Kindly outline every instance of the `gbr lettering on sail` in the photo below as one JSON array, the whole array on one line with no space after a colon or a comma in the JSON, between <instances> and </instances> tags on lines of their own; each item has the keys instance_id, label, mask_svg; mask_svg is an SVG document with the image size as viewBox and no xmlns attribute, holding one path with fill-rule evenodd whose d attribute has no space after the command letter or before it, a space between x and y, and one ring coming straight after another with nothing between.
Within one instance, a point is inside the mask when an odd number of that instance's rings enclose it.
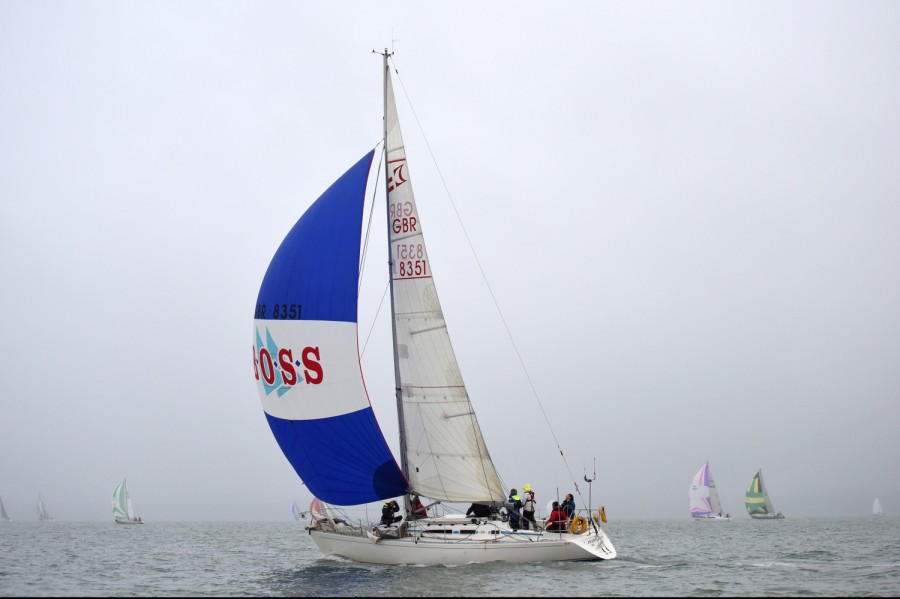
<instances>
[{"instance_id":1,"label":"gbr lettering on sail","mask_svg":"<svg viewBox=\"0 0 900 599\"><path fill-rule=\"evenodd\" d=\"M407 185L408 179L404 173L405 159L391 161L392 174L389 178L389 192L390 196L389 213L393 252L393 275L395 279L421 278L430 276L427 255L421 235L421 230L415 204L412 198L411 188Z\"/></svg>"}]
</instances>

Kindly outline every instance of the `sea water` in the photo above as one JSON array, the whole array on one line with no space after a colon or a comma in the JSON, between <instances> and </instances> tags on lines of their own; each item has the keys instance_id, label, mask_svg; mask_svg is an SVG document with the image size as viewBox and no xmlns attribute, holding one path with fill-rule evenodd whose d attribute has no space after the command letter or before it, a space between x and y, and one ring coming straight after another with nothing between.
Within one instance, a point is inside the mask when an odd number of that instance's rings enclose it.
<instances>
[{"instance_id":1,"label":"sea water","mask_svg":"<svg viewBox=\"0 0 900 599\"><path fill-rule=\"evenodd\" d=\"M321 555L302 524L292 521L272 523L175 522L117 526L113 523L15 522L0 524L0 595L11 596L514 596L877 596L900 595L900 518L823 519L790 518L778 521L755 521L740 516L730 522L694 522L690 520L612 521L605 527L620 556L613 561L516 565L502 564L474 564L462 566L382 566L361 564Z\"/></svg>"}]
</instances>

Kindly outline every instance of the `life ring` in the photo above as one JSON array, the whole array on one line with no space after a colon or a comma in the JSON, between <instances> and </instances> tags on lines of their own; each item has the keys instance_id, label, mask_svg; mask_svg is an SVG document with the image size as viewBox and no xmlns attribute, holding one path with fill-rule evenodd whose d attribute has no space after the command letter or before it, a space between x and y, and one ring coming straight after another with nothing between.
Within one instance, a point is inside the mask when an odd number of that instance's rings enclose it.
<instances>
[{"instance_id":1,"label":"life ring","mask_svg":"<svg viewBox=\"0 0 900 599\"><path fill-rule=\"evenodd\" d=\"M572 534L580 534L584 533L587 529L588 525L587 519L581 516L579 516L570 521L570 530Z\"/></svg>"}]
</instances>

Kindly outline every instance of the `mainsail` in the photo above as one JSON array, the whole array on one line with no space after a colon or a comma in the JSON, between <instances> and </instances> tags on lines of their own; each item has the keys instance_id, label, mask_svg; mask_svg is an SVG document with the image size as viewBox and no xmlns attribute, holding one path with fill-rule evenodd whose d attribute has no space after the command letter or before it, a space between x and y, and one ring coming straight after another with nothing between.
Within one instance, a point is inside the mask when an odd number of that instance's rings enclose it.
<instances>
[{"instance_id":1,"label":"mainsail","mask_svg":"<svg viewBox=\"0 0 900 599\"><path fill-rule=\"evenodd\" d=\"M402 460L412 491L422 496L454 502L503 501L506 497L503 486L488 452L453 350L435 285L423 235L422 222L417 209L396 109L390 74L385 72L387 149L386 172L390 245L392 304L395 344L395 373L398 386Z\"/></svg>"},{"instance_id":2,"label":"mainsail","mask_svg":"<svg viewBox=\"0 0 900 599\"><path fill-rule=\"evenodd\" d=\"M884 516L884 511L882 505L880 501L880 498L876 497L873 503L873 514L877 516Z\"/></svg>"},{"instance_id":3,"label":"mainsail","mask_svg":"<svg viewBox=\"0 0 900 599\"><path fill-rule=\"evenodd\" d=\"M5 509L5 507L2 501L2 498L0 498L0 520L7 522L11 521Z\"/></svg>"}]
</instances>

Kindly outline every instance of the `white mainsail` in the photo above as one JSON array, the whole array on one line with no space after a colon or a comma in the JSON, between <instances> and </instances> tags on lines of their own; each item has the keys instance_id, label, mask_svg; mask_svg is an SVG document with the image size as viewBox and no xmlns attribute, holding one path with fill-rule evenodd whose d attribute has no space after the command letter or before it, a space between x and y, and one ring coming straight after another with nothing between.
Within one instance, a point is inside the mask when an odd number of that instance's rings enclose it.
<instances>
[{"instance_id":1,"label":"white mainsail","mask_svg":"<svg viewBox=\"0 0 900 599\"><path fill-rule=\"evenodd\" d=\"M455 502L502 501L506 498L503 486L488 452L453 350L432 274L413 191L397 114L391 79L386 77L386 115L388 210L392 274L392 309L394 322L396 375L400 396L401 454L405 473L414 492L431 498Z\"/></svg>"},{"instance_id":2,"label":"white mainsail","mask_svg":"<svg viewBox=\"0 0 900 599\"><path fill-rule=\"evenodd\" d=\"M0 520L7 522L11 521L5 509L5 507L2 501L2 498L0 498Z\"/></svg>"},{"instance_id":3,"label":"white mainsail","mask_svg":"<svg viewBox=\"0 0 900 599\"><path fill-rule=\"evenodd\" d=\"M876 497L873 503L873 514L877 516L884 516L884 511L882 505L880 501L880 498Z\"/></svg>"}]
</instances>

